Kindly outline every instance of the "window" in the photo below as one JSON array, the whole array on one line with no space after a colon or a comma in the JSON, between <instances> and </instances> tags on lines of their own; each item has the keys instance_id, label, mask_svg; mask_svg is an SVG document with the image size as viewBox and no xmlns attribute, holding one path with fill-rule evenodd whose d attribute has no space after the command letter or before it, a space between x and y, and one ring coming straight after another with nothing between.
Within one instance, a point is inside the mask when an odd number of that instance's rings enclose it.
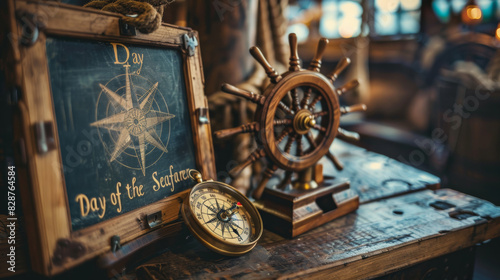
<instances>
[{"instance_id":1,"label":"window","mask_svg":"<svg viewBox=\"0 0 500 280\"><path fill-rule=\"evenodd\" d=\"M361 32L362 22L362 17L363 9L360 2L355 0L353 1L345 0L341 1L335 0L325 0L322 4L322 14L319 25L319 32L321 36L329 38L349 38L358 36Z\"/></svg>"},{"instance_id":2,"label":"window","mask_svg":"<svg viewBox=\"0 0 500 280\"><path fill-rule=\"evenodd\" d=\"M289 25L286 33L296 33L297 37L298 43L301 43L307 41L310 31L309 26L312 21L310 19L310 15L316 8L317 10L317 5L312 1L303 0L299 0L294 3L287 6L286 14L288 21Z\"/></svg>"},{"instance_id":3,"label":"window","mask_svg":"<svg viewBox=\"0 0 500 280\"><path fill-rule=\"evenodd\" d=\"M419 32L420 28L420 16L421 0L367 0L371 10L367 16L369 22L364 26L362 21L363 13L362 0L323 0L318 2L314 1L299 1L293 2L289 5L287 14L290 22L289 32L296 32L299 42L306 40L309 34L319 34L320 36L332 39L339 38L349 38L358 36L362 34L368 35L370 31L372 36L386 36L406 34L415 34ZM314 33L310 28L317 28Z\"/></svg>"},{"instance_id":4,"label":"window","mask_svg":"<svg viewBox=\"0 0 500 280\"><path fill-rule=\"evenodd\" d=\"M436 15L441 22L445 23L449 22L452 15L459 15L467 3L467 0L434 0L432 3L432 7ZM482 14L482 22L488 23L489 22L494 22L498 18L500 18L500 0L476 0L477 5L480 7Z\"/></svg>"},{"instance_id":5,"label":"window","mask_svg":"<svg viewBox=\"0 0 500 280\"><path fill-rule=\"evenodd\" d=\"M420 16L421 0L374 0L373 30L372 35L386 36L389 35L398 35L415 34L420 31Z\"/></svg>"},{"instance_id":6,"label":"window","mask_svg":"<svg viewBox=\"0 0 500 280\"><path fill-rule=\"evenodd\" d=\"M330 39L355 37L361 34L373 37L400 36L416 34L420 32L421 10L422 0L365 0L370 9L366 16L368 22L363 26L363 0L329 0L315 1L301 0L295 1L291 0L288 7L287 14L290 25L288 31L297 33L299 43L306 41L309 36L315 37L319 35ZM434 12L441 22L445 23L449 22L452 16L460 15L468 0L432 0L431 6ZM482 22L487 23L496 22L500 15L500 0L475 0L482 12Z\"/></svg>"}]
</instances>

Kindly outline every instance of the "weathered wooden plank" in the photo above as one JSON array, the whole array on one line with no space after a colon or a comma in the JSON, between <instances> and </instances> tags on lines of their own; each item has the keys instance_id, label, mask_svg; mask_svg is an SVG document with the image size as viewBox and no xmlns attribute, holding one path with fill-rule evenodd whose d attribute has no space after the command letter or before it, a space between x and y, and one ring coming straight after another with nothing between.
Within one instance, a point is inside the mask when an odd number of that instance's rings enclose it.
<instances>
[{"instance_id":1,"label":"weathered wooden plank","mask_svg":"<svg viewBox=\"0 0 500 280\"><path fill-rule=\"evenodd\" d=\"M236 258L223 257L210 252L194 240L173 247L161 256L154 258L138 267L135 274L142 279L186 279L220 278L231 279L293 278L322 279L361 279L379 276L446 254L465 248L486 240L500 236L500 208L488 202L448 189L432 191L427 190L362 205L357 211L291 240L287 240L266 231L258 246L249 254Z\"/></svg>"},{"instance_id":2,"label":"weathered wooden plank","mask_svg":"<svg viewBox=\"0 0 500 280\"><path fill-rule=\"evenodd\" d=\"M323 166L324 174L325 177L334 177L340 180L346 180L350 182L350 188L359 195L361 205L362 204L381 199L418 191L425 189L438 189L440 185L440 178L387 157L350 144L336 138L329 150L344 164L343 170L338 171L327 157L323 157L320 162ZM281 181L280 176L284 176L283 172L279 173L275 176L268 185L277 184Z\"/></svg>"},{"instance_id":3,"label":"weathered wooden plank","mask_svg":"<svg viewBox=\"0 0 500 280\"><path fill-rule=\"evenodd\" d=\"M385 156L368 151L362 148L351 145L343 141L336 139L330 149L344 165L343 171L337 171L328 159L323 158L321 162L324 166L324 174L341 178L345 178L350 181L352 189L359 195L361 204L380 199L417 191L427 188L431 189L435 189L439 188L440 182L439 178L431 174L424 172Z\"/></svg>"},{"instance_id":4,"label":"weathered wooden plank","mask_svg":"<svg viewBox=\"0 0 500 280\"><path fill-rule=\"evenodd\" d=\"M113 39L119 41L124 41L142 43L146 42L157 45L178 45L182 43L182 35L192 30L189 28L185 28L167 24L161 24L170 28L161 28L149 34L145 34L138 32L136 36L125 37L121 35L118 22L121 17L119 14L71 5L60 3L55 1L51 2L47 1L28 1L16 2L16 8L32 14L37 14L37 17L45 26L44 32L53 35L80 37L87 39L91 38L98 39Z\"/></svg>"},{"instance_id":5,"label":"weathered wooden plank","mask_svg":"<svg viewBox=\"0 0 500 280\"><path fill-rule=\"evenodd\" d=\"M476 245L471 247L438 257L423 262L407 268L399 270L383 276L375 278L377 280L389 280L412 279L473 279L475 266Z\"/></svg>"}]
</instances>

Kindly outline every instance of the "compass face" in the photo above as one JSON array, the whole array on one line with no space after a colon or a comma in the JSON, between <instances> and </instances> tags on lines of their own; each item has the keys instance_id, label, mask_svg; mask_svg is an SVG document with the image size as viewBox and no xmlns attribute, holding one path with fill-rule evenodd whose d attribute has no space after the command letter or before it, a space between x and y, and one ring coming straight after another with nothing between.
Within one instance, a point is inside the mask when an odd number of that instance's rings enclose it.
<instances>
[{"instance_id":1,"label":"compass face","mask_svg":"<svg viewBox=\"0 0 500 280\"><path fill-rule=\"evenodd\" d=\"M255 232L253 223L249 220L250 214L242 207L241 203L227 193L220 189L207 187L195 189L191 194L191 209L201 225L209 231L215 236L227 242L235 244L241 244L250 242L252 236Z\"/></svg>"},{"instance_id":2,"label":"compass face","mask_svg":"<svg viewBox=\"0 0 500 280\"><path fill-rule=\"evenodd\" d=\"M238 256L247 253L255 247L263 232L263 228L262 219L258 211L250 200L233 187L224 183L210 180L203 182L201 174L195 170L190 170L188 175L198 183L191 190L190 194L185 197L181 212L185 223L193 235L205 246L209 249L220 254L230 256Z\"/></svg>"}]
</instances>

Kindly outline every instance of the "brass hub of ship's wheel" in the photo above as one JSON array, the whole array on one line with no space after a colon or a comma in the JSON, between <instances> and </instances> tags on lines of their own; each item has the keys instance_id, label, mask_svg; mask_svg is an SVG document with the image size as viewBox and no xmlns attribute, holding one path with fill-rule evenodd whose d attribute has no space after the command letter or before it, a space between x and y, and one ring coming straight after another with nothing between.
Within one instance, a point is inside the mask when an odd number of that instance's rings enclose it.
<instances>
[{"instance_id":1,"label":"brass hub of ship's wheel","mask_svg":"<svg viewBox=\"0 0 500 280\"><path fill-rule=\"evenodd\" d=\"M295 115L293 121L293 127L296 133L302 135L307 134L310 130L312 128L316 125L316 121L314 115L307 109L302 109L296 114Z\"/></svg>"},{"instance_id":2,"label":"brass hub of ship's wheel","mask_svg":"<svg viewBox=\"0 0 500 280\"><path fill-rule=\"evenodd\" d=\"M320 73L321 59L327 44L328 40L324 38L320 40L316 54L308 69L301 69L297 51L297 38L293 32L289 37L290 49L291 53L289 70L281 75L276 72L257 47L251 47L250 53L264 69L271 82L262 95L241 89L228 84L223 84L222 90L228 93L248 99L258 105L254 122L237 127L218 131L214 134L218 138L223 138L238 133L253 132L259 148L250 155L248 159L241 163L229 172L233 176L239 174L244 168L262 157L266 157L269 163L261 181L253 194L255 198L259 199L267 183L278 167L287 171L285 181L290 179L294 173L302 172L316 164L325 154L339 170L343 168L342 164L329 150L332 143L336 136L343 138L355 139L359 137L356 133L348 132L339 127L341 115L352 112L367 110L364 104L340 107L338 96L356 87L358 83L355 79L340 88L335 88L333 83L350 62L348 58L342 59L332 73L326 76Z\"/></svg>"}]
</instances>

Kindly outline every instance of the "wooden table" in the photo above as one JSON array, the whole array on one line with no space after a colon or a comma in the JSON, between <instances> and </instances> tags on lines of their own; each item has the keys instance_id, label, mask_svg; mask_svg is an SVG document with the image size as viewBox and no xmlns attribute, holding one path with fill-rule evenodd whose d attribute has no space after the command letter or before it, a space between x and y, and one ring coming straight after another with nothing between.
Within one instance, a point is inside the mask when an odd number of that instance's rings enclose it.
<instances>
[{"instance_id":1,"label":"wooden table","mask_svg":"<svg viewBox=\"0 0 500 280\"><path fill-rule=\"evenodd\" d=\"M188 238L166 248L163 253L140 264L127 275L115 275L122 279L215 279L307 278L330 279L359 279L379 277L398 279L403 277L436 279L471 278L474 264L474 244L500 236L500 208L490 203L449 189L439 189L439 179L390 159L336 140L336 144L332 148L344 162L346 168L341 172L336 172L325 164L325 170L338 177L344 176L351 179L351 187L359 193L362 204L357 211L292 239L285 239L267 230L254 250L242 257L224 257L208 251L195 238Z\"/></svg>"}]
</instances>

